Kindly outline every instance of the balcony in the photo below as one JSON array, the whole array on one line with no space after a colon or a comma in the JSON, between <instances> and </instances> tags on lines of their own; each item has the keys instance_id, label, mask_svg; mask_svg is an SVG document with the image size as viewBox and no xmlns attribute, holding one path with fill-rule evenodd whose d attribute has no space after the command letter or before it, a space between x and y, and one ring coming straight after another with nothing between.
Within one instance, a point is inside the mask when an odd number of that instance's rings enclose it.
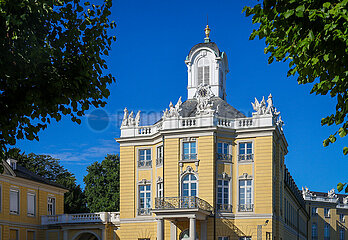
<instances>
[{"instance_id":1,"label":"balcony","mask_svg":"<svg viewBox=\"0 0 348 240\"><path fill-rule=\"evenodd\" d=\"M157 159L156 157L156 166L162 166L163 162L163 158L162 157L158 157Z\"/></svg>"},{"instance_id":2,"label":"balcony","mask_svg":"<svg viewBox=\"0 0 348 240\"><path fill-rule=\"evenodd\" d=\"M141 160L143 161L138 161L138 167L141 168L151 168L152 166L152 160Z\"/></svg>"},{"instance_id":3,"label":"balcony","mask_svg":"<svg viewBox=\"0 0 348 240\"><path fill-rule=\"evenodd\" d=\"M241 212L253 212L254 208L254 204L240 204L238 207L238 211Z\"/></svg>"},{"instance_id":4,"label":"balcony","mask_svg":"<svg viewBox=\"0 0 348 240\"><path fill-rule=\"evenodd\" d=\"M116 225L119 225L120 221L120 217L119 212L100 212L98 213L87 213L71 214L49 215L41 216L41 224L44 225L65 224L74 224L79 223L77 224L90 223L99 223L103 224L108 223L112 223Z\"/></svg>"},{"instance_id":5,"label":"balcony","mask_svg":"<svg viewBox=\"0 0 348 240\"><path fill-rule=\"evenodd\" d=\"M254 158L253 154L239 154L238 157L238 161L253 161L253 156Z\"/></svg>"},{"instance_id":6,"label":"balcony","mask_svg":"<svg viewBox=\"0 0 348 240\"><path fill-rule=\"evenodd\" d=\"M232 205L230 204L217 204L217 211L222 212L232 212Z\"/></svg>"},{"instance_id":7,"label":"balcony","mask_svg":"<svg viewBox=\"0 0 348 240\"><path fill-rule=\"evenodd\" d=\"M204 200L194 196L184 196L186 197L180 196L182 197L168 197L156 198L155 201L155 209L158 210L163 210L184 209L195 209L202 210L208 212L213 212L213 208L209 203Z\"/></svg>"},{"instance_id":8,"label":"balcony","mask_svg":"<svg viewBox=\"0 0 348 240\"><path fill-rule=\"evenodd\" d=\"M196 161L197 159L197 155L196 153L192 153L190 154L183 154L182 157L182 161L189 161L187 162L192 161Z\"/></svg>"},{"instance_id":9,"label":"balcony","mask_svg":"<svg viewBox=\"0 0 348 240\"><path fill-rule=\"evenodd\" d=\"M232 162L232 155L230 154L217 153L217 160L223 161Z\"/></svg>"},{"instance_id":10,"label":"balcony","mask_svg":"<svg viewBox=\"0 0 348 240\"><path fill-rule=\"evenodd\" d=\"M138 215L141 216L150 216L151 214L151 209L149 208L138 208Z\"/></svg>"}]
</instances>

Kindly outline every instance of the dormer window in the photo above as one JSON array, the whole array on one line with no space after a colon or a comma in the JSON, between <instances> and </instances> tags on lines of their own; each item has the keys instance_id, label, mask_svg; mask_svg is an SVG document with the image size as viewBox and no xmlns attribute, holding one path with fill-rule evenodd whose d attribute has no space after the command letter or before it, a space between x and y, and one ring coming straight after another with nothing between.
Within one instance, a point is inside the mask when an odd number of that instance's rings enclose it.
<instances>
[{"instance_id":1,"label":"dormer window","mask_svg":"<svg viewBox=\"0 0 348 240\"><path fill-rule=\"evenodd\" d=\"M205 85L209 84L210 70L209 65L209 61L207 58L203 58L199 60L197 66L198 64L197 71L197 85L203 84Z\"/></svg>"}]
</instances>

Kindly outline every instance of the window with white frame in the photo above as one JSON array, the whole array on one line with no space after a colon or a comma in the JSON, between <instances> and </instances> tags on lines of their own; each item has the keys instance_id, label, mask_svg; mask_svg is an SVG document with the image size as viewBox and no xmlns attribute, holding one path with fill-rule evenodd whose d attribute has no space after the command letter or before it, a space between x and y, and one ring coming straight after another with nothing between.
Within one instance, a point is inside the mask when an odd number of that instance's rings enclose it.
<instances>
[{"instance_id":1,"label":"window with white frame","mask_svg":"<svg viewBox=\"0 0 348 240\"><path fill-rule=\"evenodd\" d=\"M148 215L150 214L151 204L151 185L149 184L145 184L147 185L139 185L139 204L138 215Z\"/></svg>"},{"instance_id":2,"label":"window with white frame","mask_svg":"<svg viewBox=\"0 0 348 240\"><path fill-rule=\"evenodd\" d=\"M159 181L161 182L157 182L157 197L159 198L163 198L164 197L163 192L163 181Z\"/></svg>"},{"instance_id":3,"label":"window with white frame","mask_svg":"<svg viewBox=\"0 0 348 240\"><path fill-rule=\"evenodd\" d=\"M36 210L36 194L33 192L28 192L27 195L27 215L30 216L35 216Z\"/></svg>"},{"instance_id":4,"label":"window with white frame","mask_svg":"<svg viewBox=\"0 0 348 240\"><path fill-rule=\"evenodd\" d=\"M157 148L157 153L156 162L156 166L161 166L163 163L163 145L158 147Z\"/></svg>"},{"instance_id":5,"label":"window with white frame","mask_svg":"<svg viewBox=\"0 0 348 240\"><path fill-rule=\"evenodd\" d=\"M19 190L17 189L10 189L10 213L13 214L19 214Z\"/></svg>"},{"instance_id":6,"label":"window with white frame","mask_svg":"<svg viewBox=\"0 0 348 240\"><path fill-rule=\"evenodd\" d=\"M324 228L324 240L330 240L330 225L327 223L325 223Z\"/></svg>"},{"instance_id":7,"label":"window with white frame","mask_svg":"<svg viewBox=\"0 0 348 240\"><path fill-rule=\"evenodd\" d=\"M229 240L231 239L227 236L222 236L217 238L219 239L217 240Z\"/></svg>"},{"instance_id":8,"label":"window with white frame","mask_svg":"<svg viewBox=\"0 0 348 240\"><path fill-rule=\"evenodd\" d=\"M251 142L242 142L240 143L239 144L239 151L238 160L241 161L252 161L253 159L253 143Z\"/></svg>"},{"instance_id":9,"label":"window with white frame","mask_svg":"<svg viewBox=\"0 0 348 240\"><path fill-rule=\"evenodd\" d=\"M342 223L346 222L345 221L345 215L341 213L339 215L339 221Z\"/></svg>"},{"instance_id":10,"label":"window with white frame","mask_svg":"<svg viewBox=\"0 0 348 240\"><path fill-rule=\"evenodd\" d=\"M330 218L330 208L324 208L324 215L326 218Z\"/></svg>"},{"instance_id":11,"label":"window with white frame","mask_svg":"<svg viewBox=\"0 0 348 240\"><path fill-rule=\"evenodd\" d=\"M229 211L231 210L231 206L229 204L229 180L224 179L220 179L218 180L217 199L217 206L218 210L223 211Z\"/></svg>"},{"instance_id":12,"label":"window with white frame","mask_svg":"<svg viewBox=\"0 0 348 240\"><path fill-rule=\"evenodd\" d=\"M230 152L230 144L225 142L218 142L217 145L217 158L218 160L222 160L231 161L232 160L232 156Z\"/></svg>"},{"instance_id":13,"label":"window with white frame","mask_svg":"<svg viewBox=\"0 0 348 240\"><path fill-rule=\"evenodd\" d=\"M243 236L245 237L240 237L239 240L249 240L253 239L249 236Z\"/></svg>"},{"instance_id":14,"label":"window with white frame","mask_svg":"<svg viewBox=\"0 0 348 240\"><path fill-rule=\"evenodd\" d=\"M199 60L197 66L197 83L198 85L203 84L209 84L210 73L209 60L210 59L204 58L203 58Z\"/></svg>"},{"instance_id":15,"label":"window with white frame","mask_svg":"<svg viewBox=\"0 0 348 240\"><path fill-rule=\"evenodd\" d=\"M253 211L252 192L252 180L239 180L239 211L244 211L242 212L249 211Z\"/></svg>"},{"instance_id":16,"label":"window with white frame","mask_svg":"<svg viewBox=\"0 0 348 240\"><path fill-rule=\"evenodd\" d=\"M341 227L339 229L339 240L345 240L345 229Z\"/></svg>"},{"instance_id":17,"label":"window with white frame","mask_svg":"<svg viewBox=\"0 0 348 240\"><path fill-rule=\"evenodd\" d=\"M311 214L312 216L316 216L318 214L318 210L317 207L312 207L311 210Z\"/></svg>"},{"instance_id":18,"label":"window with white frame","mask_svg":"<svg viewBox=\"0 0 348 240\"><path fill-rule=\"evenodd\" d=\"M183 155L182 159L185 160L196 160L197 158L197 152L196 141L191 141L189 142L183 142Z\"/></svg>"},{"instance_id":19,"label":"window with white frame","mask_svg":"<svg viewBox=\"0 0 348 240\"><path fill-rule=\"evenodd\" d=\"M138 167L150 167L152 166L152 162L151 149L140 149L139 152Z\"/></svg>"},{"instance_id":20,"label":"window with white frame","mask_svg":"<svg viewBox=\"0 0 348 240\"><path fill-rule=\"evenodd\" d=\"M317 224L316 223L312 223L312 230L311 228L312 235L311 233L312 237L312 240L317 240L318 238L318 233Z\"/></svg>"},{"instance_id":21,"label":"window with white frame","mask_svg":"<svg viewBox=\"0 0 348 240\"><path fill-rule=\"evenodd\" d=\"M198 182L196 176L193 174L186 174L182 179L182 196L185 197L193 196L197 196L197 186Z\"/></svg>"},{"instance_id":22,"label":"window with white frame","mask_svg":"<svg viewBox=\"0 0 348 240\"><path fill-rule=\"evenodd\" d=\"M48 197L47 199L47 203L48 215L55 215L56 213L56 199L53 197Z\"/></svg>"}]
</instances>

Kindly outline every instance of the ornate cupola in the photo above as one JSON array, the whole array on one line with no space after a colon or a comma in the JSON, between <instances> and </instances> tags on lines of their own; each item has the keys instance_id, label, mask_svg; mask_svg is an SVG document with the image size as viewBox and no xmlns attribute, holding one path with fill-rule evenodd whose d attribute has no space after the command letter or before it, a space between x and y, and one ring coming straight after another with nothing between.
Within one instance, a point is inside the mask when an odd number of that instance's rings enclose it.
<instances>
[{"instance_id":1,"label":"ornate cupola","mask_svg":"<svg viewBox=\"0 0 348 240\"><path fill-rule=\"evenodd\" d=\"M210 88L215 97L219 97L225 101L226 93L225 89L226 85L226 75L229 71L228 66L227 56L224 52L220 52L216 44L210 40L209 36L210 32L208 24L205 29L205 36L204 43L200 43L194 46L190 51L187 57L185 62L187 66L188 70L188 99L192 99L196 94L197 90L202 86L206 86Z\"/></svg>"}]
</instances>

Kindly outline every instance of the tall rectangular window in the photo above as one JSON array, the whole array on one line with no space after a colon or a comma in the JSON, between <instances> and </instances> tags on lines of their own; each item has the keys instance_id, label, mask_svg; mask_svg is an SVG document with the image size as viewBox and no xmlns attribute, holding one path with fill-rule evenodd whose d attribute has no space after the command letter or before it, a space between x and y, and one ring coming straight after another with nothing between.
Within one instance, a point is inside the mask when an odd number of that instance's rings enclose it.
<instances>
[{"instance_id":1,"label":"tall rectangular window","mask_svg":"<svg viewBox=\"0 0 348 240\"><path fill-rule=\"evenodd\" d=\"M245 161L245 160L249 161L253 160L253 155L252 142L245 142L243 143L239 143L239 155L238 157L239 161Z\"/></svg>"},{"instance_id":2,"label":"tall rectangular window","mask_svg":"<svg viewBox=\"0 0 348 240\"><path fill-rule=\"evenodd\" d=\"M324 240L330 240L330 225L327 223L325 223L324 228Z\"/></svg>"},{"instance_id":3,"label":"tall rectangular window","mask_svg":"<svg viewBox=\"0 0 348 240\"><path fill-rule=\"evenodd\" d=\"M202 84L202 83L206 85L209 84L210 70L209 66L199 66L198 69L198 76L197 74L198 78L198 85Z\"/></svg>"},{"instance_id":4,"label":"tall rectangular window","mask_svg":"<svg viewBox=\"0 0 348 240\"><path fill-rule=\"evenodd\" d=\"M218 180L217 203L218 210L227 211L231 210L229 203L229 181L227 180Z\"/></svg>"},{"instance_id":5,"label":"tall rectangular window","mask_svg":"<svg viewBox=\"0 0 348 240\"><path fill-rule=\"evenodd\" d=\"M339 229L339 240L345 240L345 229L341 227Z\"/></svg>"},{"instance_id":6,"label":"tall rectangular window","mask_svg":"<svg viewBox=\"0 0 348 240\"><path fill-rule=\"evenodd\" d=\"M156 162L156 166L161 166L163 162L163 146L159 146L158 148L157 146L157 153Z\"/></svg>"},{"instance_id":7,"label":"tall rectangular window","mask_svg":"<svg viewBox=\"0 0 348 240\"><path fill-rule=\"evenodd\" d=\"M312 237L312 240L317 240L318 239L318 235L317 224L316 223L312 223L312 230L311 228L312 235L311 233Z\"/></svg>"},{"instance_id":8,"label":"tall rectangular window","mask_svg":"<svg viewBox=\"0 0 348 240\"><path fill-rule=\"evenodd\" d=\"M19 190L15 189L10 189L10 213L15 214L19 214Z\"/></svg>"},{"instance_id":9,"label":"tall rectangular window","mask_svg":"<svg viewBox=\"0 0 348 240\"><path fill-rule=\"evenodd\" d=\"M30 216L35 216L36 210L36 197L35 193L29 192L27 194L27 215Z\"/></svg>"},{"instance_id":10,"label":"tall rectangular window","mask_svg":"<svg viewBox=\"0 0 348 240\"><path fill-rule=\"evenodd\" d=\"M227 236L222 236L217 238L219 239L217 240L229 240L229 237Z\"/></svg>"},{"instance_id":11,"label":"tall rectangular window","mask_svg":"<svg viewBox=\"0 0 348 240\"><path fill-rule=\"evenodd\" d=\"M163 198L164 194L163 196L163 182L158 182L157 185L157 197L159 198Z\"/></svg>"},{"instance_id":12,"label":"tall rectangular window","mask_svg":"<svg viewBox=\"0 0 348 240\"><path fill-rule=\"evenodd\" d=\"M9 234L10 232L9 240L19 240L19 230L15 229L10 229Z\"/></svg>"},{"instance_id":13,"label":"tall rectangular window","mask_svg":"<svg viewBox=\"0 0 348 240\"><path fill-rule=\"evenodd\" d=\"M36 232L34 231L27 231L27 240L36 240Z\"/></svg>"},{"instance_id":14,"label":"tall rectangular window","mask_svg":"<svg viewBox=\"0 0 348 240\"><path fill-rule=\"evenodd\" d=\"M151 149L141 149L140 151L139 149L139 154L138 167L150 167L152 166Z\"/></svg>"},{"instance_id":15,"label":"tall rectangular window","mask_svg":"<svg viewBox=\"0 0 348 240\"><path fill-rule=\"evenodd\" d=\"M252 194L252 180L240 180L239 183L239 211L253 211Z\"/></svg>"},{"instance_id":16,"label":"tall rectangular window","mask_svg":"<svg viewBox=\"0 0 348 240\"><path fill-rule=\"evenodd\" d=\"M312 207L311 210L311 214L312 216L316 216L317 214L317 207Z\"/></svg>"},{"instance_id":17,"label":"tall rectangular window","mask_svg":"<svg viewBox=\"0 0 348 240\"><path fill-rule=\"evenodd\" d=\"M339 215L339 221L342 223L346 222L345 221L345 215L341 213Z\"/></svg>"},{"instance_id":18,"label":"tall rectangular window","mask_svg":"<svg viewBox=\"0 0 348 240\"><path fill-rule=\"evenodd\" d=\"M56 213L56 199L53 197L48 197L48 201L47 205L48 209L48 215L55 215Z\"/></svg>"},{"instance_id":19,"label":"tall rectangular window","mask_svg":"<svg viewBox=\"0 0 348 240\"><path fill-rule=\"evenodd\" d=\"M231 161L232 159L232 155L230 153L230 144L223 142L218 142L217 147L217 159L220 160L226 160Z\"/></svg>"},{"instance_id":20,"label":"tall rectangular window","mask_svg":"<svg viewBox=\"0 0 348 240\"><path fill-rule=\"evenodd\" d=\"M194 141L192 142L184 142L183 145L183 160L195 160L197 159L197 155L196 142Z\"/></svg>"},{"instance_id":21,"label":"tall rectangular window","mask_svg":"<svg viewBox=\"0 0 348 240\"><path fill-rule=\"evenodd\" d=\"M151 185L140 185L139 188L139 204L138 215L148 215L150 214L151 202Z\"/></svg>"},{"instance_id":22,"label":"tall rectangular window","mask_svg":"<svg viewBox=\"0 0 348 240\"><path fill-rule=\"evenodd\" d=\"M331 217L330 216L330 208L324 208L324 216L327 218Z\"/></svg>"}]
</instances>

